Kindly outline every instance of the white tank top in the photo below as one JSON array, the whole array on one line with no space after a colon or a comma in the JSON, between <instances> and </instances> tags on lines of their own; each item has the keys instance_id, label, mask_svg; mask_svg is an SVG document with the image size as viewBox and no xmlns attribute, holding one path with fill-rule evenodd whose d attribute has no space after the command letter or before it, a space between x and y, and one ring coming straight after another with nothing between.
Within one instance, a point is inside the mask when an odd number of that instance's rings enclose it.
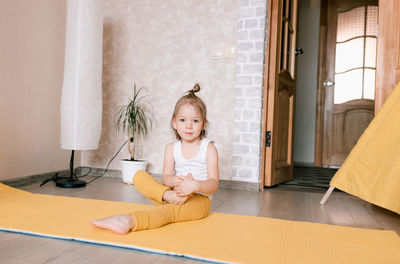
<instances>
[{"instance_id":1,"label":"white tank top","mask_svg":"<svg viewBox=\"0 0 400 264\"><path fill-rule=\"evenodd\" d=\"M182 154L182 150L181 141L176 141L174 144L174 151L173 156L174 154L175 170L175 175L180 176L185 176L189 173L193 173L192 174L195 180L203 181L207 179L207 166L206 155L208 144L213 141L208 140L210 139L203 138L200 144L199 151L195 157L191 159L185 159Z\"/></svg>"}]
</instances>

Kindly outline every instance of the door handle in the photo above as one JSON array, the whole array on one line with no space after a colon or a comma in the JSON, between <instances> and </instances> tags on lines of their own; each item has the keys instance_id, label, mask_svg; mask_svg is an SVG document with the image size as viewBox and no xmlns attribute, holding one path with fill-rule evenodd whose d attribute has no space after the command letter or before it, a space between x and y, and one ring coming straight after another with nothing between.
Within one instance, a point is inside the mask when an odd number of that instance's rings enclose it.
<instances>
[{"instance_id":1,"label":"door handle","mask_svg":"<svg viewBox=\"0 0 400 264\"><path fill-rule=\"evenodd\" d=\"M326 87L333 86L336 85L334 84L336 83L331 81L327 81L322 84Z\"/></svg>"},{"instance_id":2,"label":"door handle","mask_svg":"<svg viewBox=\"0 0 400 264\"><path fill-rule=\"evenodd\" d=\"M295 54L296 56L304 53L302 48L296 48L295 50Z\"/></svg>"}]
</instances>

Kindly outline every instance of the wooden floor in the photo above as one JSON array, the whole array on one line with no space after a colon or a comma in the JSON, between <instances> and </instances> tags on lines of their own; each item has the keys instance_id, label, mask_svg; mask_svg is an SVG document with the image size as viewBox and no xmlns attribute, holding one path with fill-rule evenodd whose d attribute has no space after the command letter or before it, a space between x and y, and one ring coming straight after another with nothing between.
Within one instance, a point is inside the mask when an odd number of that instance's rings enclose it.
<instances>
[{"instance_id":1,"label":"wooden floor","mask_svg":"<svg viewBox=\"0 0 400 264\"><path fill-rule=\"evenodd\" d=\"M319 202L325 190L311 189L279 188L268 188L262 192L254 192L220 189L214 196L212 211L301 221L305 221L375 229L394 230L400 236L400 215L368 203L342 192L335 191L324 206L320 206ZM0 263L24 263L132 263L204 263L204 262L178 257L163 255L119 248L26 235L4 232L0 232ZM36 183L21 187L21 189L37 193L129 202L151 204L135 190L134 186L124 184L118 178L101 178L83 188L75 189L65 189L56 187L52 181L41 187Z\"/></svg>"}]
</instances>

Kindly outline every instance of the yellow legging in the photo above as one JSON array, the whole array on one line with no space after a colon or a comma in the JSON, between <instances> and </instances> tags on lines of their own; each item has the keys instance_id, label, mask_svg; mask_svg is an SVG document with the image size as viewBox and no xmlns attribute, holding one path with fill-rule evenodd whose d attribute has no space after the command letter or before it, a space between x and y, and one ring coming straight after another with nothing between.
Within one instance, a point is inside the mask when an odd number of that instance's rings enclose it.
<instances>
[{"instance_id":1,"label":"yellow legging","mask_svg":"<svg viewBox=\"0 0 400 264\"><path fill-rule=\"evenodd\" d=\"M150 229L159 227L169 223L200 219L206 217L209 213L211 203L208 197L200 194L194 194L182 205L169 204L162 200L163 195L165 191L170 190L169 187L163 185L145 171L140 170L134 175L133 182L137 190L152 201L156 206L150 208L145 210L136 211L129 213L135 218L135 226L131 231Z\"/></svg>"}]
</instances>

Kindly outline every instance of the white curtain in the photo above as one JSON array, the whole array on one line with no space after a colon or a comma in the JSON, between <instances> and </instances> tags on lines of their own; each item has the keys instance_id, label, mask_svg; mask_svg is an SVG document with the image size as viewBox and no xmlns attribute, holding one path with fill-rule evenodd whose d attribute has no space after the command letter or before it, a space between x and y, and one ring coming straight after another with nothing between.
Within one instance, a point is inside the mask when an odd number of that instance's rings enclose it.
<instances>
[{"instance_id":1,"label":"white curtain","mask_svg":"<svg viewBox=\"0 0 400 264\"><path fill-rule=\"evenodd\" d=\"M101 133L102 109L102 50L103 28L103 10L102 0L67 0L66 30L65 49L64 79L62 91L61 106L61 145L62 149L85 150L97 149Z\"/></svg>"}]
</instances>

